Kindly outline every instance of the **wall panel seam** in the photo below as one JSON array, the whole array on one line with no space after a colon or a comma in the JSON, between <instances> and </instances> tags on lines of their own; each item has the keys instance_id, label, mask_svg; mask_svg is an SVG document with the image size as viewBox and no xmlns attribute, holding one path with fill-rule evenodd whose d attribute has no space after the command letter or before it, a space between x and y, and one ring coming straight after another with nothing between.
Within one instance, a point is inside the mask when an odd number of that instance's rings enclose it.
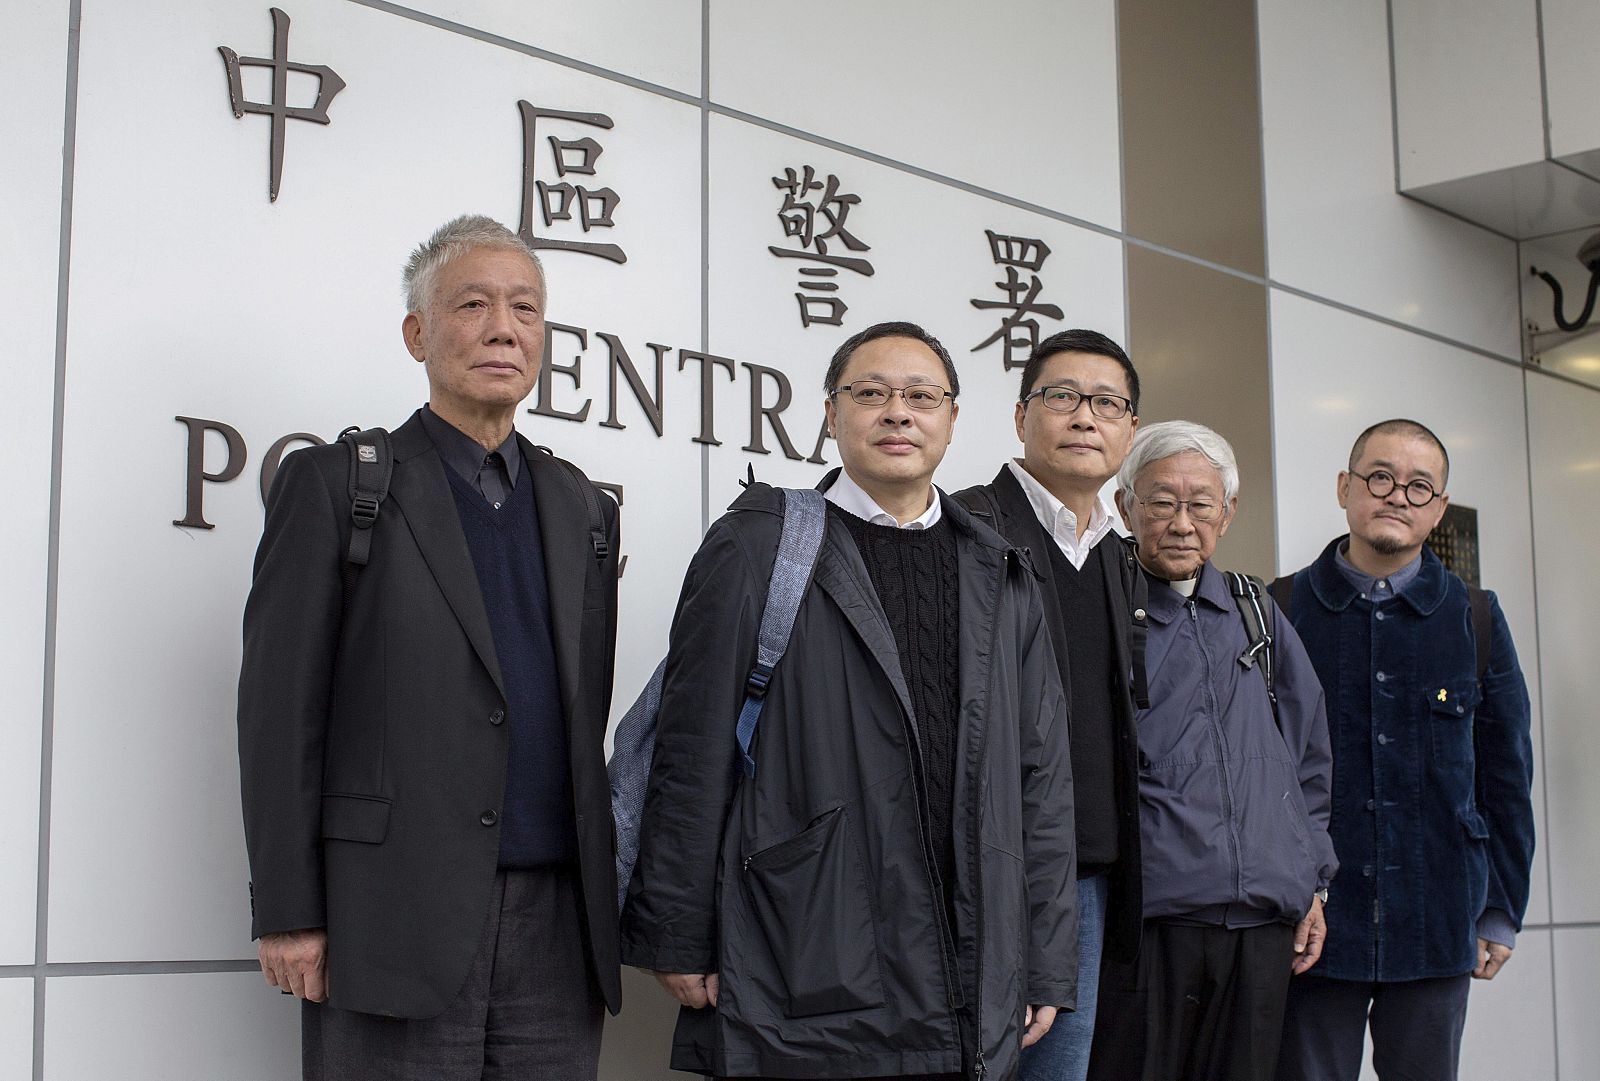
<instances>
[{"instance_id":1,"label":"wall panel seam","mask_svg":"<svg viewBox=\"0 0 1600 1081\"><path fill-rule=\"evenodd\" d=\"M52 412L51 477L47 554L41 713L39 807L36 893L32 1081L43 1081L47 983L44 971L48 950L49 867L58 616L66 363L79 68L81 36L81 0L71 0L68 10L65 99L63 121L61 197L59 231L55 361Z\"/></svg>"}]
</instances>

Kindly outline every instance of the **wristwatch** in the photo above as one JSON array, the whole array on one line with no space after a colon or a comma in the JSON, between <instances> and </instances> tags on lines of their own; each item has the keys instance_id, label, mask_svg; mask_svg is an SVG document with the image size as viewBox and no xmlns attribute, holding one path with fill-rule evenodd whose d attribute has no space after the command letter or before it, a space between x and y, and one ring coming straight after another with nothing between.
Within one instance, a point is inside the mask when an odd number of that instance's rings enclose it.
<instances>
[{"instance_id":1,"label":"wristwatch","mask_svg":"<svg viewBox=\"0 0 1600 1081\"><path fill-rule=\"evenodd\" d=\"M1329 891L1328 887L1323 887L1314 890L1314 896L1325 905L1328 903Z\"/></svg>"}]
</instances>

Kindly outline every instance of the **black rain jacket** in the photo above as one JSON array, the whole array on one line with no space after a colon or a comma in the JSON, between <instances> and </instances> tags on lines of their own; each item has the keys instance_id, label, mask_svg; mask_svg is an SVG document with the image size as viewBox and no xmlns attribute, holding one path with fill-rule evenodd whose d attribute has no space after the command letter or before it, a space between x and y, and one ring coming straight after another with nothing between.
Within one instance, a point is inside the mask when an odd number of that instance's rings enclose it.
<instances>
[{"instance_id":1,"label":"black rain jacket","mask_svg":"<svg viewBox=\"0 0 1600 1081\"><path fill-rule=\"evenodd\" d=\"M671 1061L673 1069L728 1076L842 1078L964 1071L1005 1081L1015 1076L1026 1004L1073 1006L1076 999L1075 849L1065 705L1034 574L1023 555L943 495L943 511L956 531L960 581L960 703L953 827L956 846L955 928L949 928L928 836L916 724L891 632L854 543L841 523L830 519L812 582L770 687L756 740L754 779L737 770L734 727L756 652L758 630L781 528L782 496L757 483L708 532L687 573L673 627L637 866L621 921L625 963L651 970L721 974L718 1006L680 1012ZM956 1019L961 1004L978 1020L977 1047Z\"/></svg>"}]
</instances>

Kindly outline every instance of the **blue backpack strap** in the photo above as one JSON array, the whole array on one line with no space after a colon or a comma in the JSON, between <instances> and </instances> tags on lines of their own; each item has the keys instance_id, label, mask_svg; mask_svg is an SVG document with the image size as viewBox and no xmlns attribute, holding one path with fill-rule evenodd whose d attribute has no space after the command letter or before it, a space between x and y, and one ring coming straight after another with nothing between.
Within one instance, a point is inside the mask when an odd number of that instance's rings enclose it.
<instances>
[{"instance_id":1,"label":"blue backpack strap","mask_svg":"<svg viewBox=\"0 0 1600 1081\"><path fill-rule=\"evenodd\" d=\"M785 503L782 533L771 576L759 637L757 661L747 680L745 701L735 730L746 776L755 777L755 764L752 753L754 738L772 674L785 652L800 604L807 590L825 531L825 507L822 493L813 489L780 489Z\"/></svg>"}]
</instances>

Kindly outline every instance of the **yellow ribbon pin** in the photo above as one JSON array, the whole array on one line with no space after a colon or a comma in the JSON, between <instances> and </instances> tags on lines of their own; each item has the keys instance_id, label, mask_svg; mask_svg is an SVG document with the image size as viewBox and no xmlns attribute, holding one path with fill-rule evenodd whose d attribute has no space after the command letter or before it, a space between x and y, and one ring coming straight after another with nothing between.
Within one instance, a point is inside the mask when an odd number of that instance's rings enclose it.
<instances>
[{"instance_id":1,"label":"yellow ribbon pin","mask_svg":"<svg viewBox=\"0 0 1600 1081\"><path fill-rule=\"evenodd\" d=\"M1438 701L1443 702L1447 701L1447 689L1441 688L1438 693L1437 698Z\"/></svg>"}]
</instances>

